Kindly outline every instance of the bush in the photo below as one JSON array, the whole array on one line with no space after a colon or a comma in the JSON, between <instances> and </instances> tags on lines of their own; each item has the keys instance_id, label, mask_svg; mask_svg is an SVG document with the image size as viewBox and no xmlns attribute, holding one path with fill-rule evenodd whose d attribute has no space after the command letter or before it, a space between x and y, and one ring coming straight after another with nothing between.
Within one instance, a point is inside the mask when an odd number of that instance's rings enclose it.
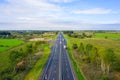
<instances>
[{"instance_id":1,"label":"bush","mask_svg":"<svg viewBox=\"0 0 120 80\"><path fill-rule=\"evenodd\" d=\"M72 48L75 49L79 48L78 47L78 45L77 44L73 44Z\"/></svg>"},{"instance_id":2,"label":"bush","mask_svg":"<svg viewBox=\"0 0 120 80\"><path fill-rule=\"evenodd\" d=\"M88 56L84 55L82 58L83 61L87 63L91 62L90 61Z\"/></svg>"},{"instance_id":3,"label":"bush","mask_svg":"<svg viewBox=\"0 0 120 80\"><path fill-rule=\"evenodd\" d=\"M108 39L107 35L106 37L105 35L105 39Z\"/></svg>"},{"instance_id":4,"label":"bush","mask_svg":"<svg viewBox=\"0 0 120 80\"><path fill-rule=\"evenodd\" d=\"M102 75L102 80L109 80L108 76L106 75Z\"/></svg>"},{"instance_id":5,"label":"bush","mask_svg":"<svg viewBox=\"0 0 120 80\"><path fill-rule=\"evenodd\" d=\"M0 47L4 47L4 45L0 45Z\"/></svg>"},{"instance_id":6,"label":"bush","mask_svg":"<svg viewBox=\"0 0 120 80\"><path fill-rule=\"evenodd\" d=\"M116 71L120 71L120 55L118 54L116 54L116 58L114 64L112 66Z\"/></svg>"}]
</instances>

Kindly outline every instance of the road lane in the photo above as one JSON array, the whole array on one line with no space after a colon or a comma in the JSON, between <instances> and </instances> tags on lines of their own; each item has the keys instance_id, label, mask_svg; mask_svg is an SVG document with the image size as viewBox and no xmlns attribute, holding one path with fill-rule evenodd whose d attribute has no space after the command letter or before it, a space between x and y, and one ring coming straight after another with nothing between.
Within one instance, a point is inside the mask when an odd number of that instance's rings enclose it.
<instances>
[{"instance_id":1,"label":"road lane","mask_svg":"<svg viewBox=\"0 0 120 80\"><path fill-rule=\"evenodd\" d=\"M60 33L57 38L56 41L55 46L53 46L52 51L52 52L47 63L44 71L42 76L42 80L75 80L74 73L73 75L73 70L71 66L70 60L66 50L64 47L65 46L67 46L67 43L63 35Z\"/></svg>"}]
</instances>

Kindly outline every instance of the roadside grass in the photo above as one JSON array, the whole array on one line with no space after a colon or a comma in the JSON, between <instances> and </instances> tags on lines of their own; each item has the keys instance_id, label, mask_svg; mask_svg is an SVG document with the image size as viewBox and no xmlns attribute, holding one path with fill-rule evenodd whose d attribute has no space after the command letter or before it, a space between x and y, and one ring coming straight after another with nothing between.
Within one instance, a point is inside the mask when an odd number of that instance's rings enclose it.
<instances>
[{"instance_id":1,"label":"roadside grass","mask_svg":"<svg viewBox=\"0 0 120 80\"><path fill-rule=\"evenodd\" d=\"M65 38L67 38L68 49L68 53L71 60L71 62L73 66L76 76L78 80L85 80L82 73L81 72L80 68L79 68L77 63L76 60L76 58L75 60L72 54L73 50L72 49L72 44L70 38L69 38L65 35L64 34Z\"/></svg>"},{"instance_id":2,"label":"roadside grass","mask_svg":"<svg viewBox=\"0 0 120 80\"><path fill-rule=\"evenodd\" d=\"M2 52L11 48L15 46L17 46L23 43L24 41L16 39L0 39L0 52Z\"/></svg>"},{"instance_id":3,"label":"roadside grass","mask_svg":"<svg viewBox=\"0 0 120 80\"><path fill-rule=\"evenodd\" d=\"M103 38L107 37L108 38L119 38L120 40L120 33L95 33L95 38Z\"/></svg>"},{"instance_id":4,"label":"roadside grass","mask_svg":"<svg viewBox=\"0 0 120 80\"><path fill-rule=\"evenodd\" d=\"M25 78L25 80L38 80L41 74L46 62L47 62L48 58L50 54L50 49L48 44L47 44L43 46L44 48L42 56L40 58L33 67L30 71L30 73L29 71Z\"/></svg>"}]
</instances>

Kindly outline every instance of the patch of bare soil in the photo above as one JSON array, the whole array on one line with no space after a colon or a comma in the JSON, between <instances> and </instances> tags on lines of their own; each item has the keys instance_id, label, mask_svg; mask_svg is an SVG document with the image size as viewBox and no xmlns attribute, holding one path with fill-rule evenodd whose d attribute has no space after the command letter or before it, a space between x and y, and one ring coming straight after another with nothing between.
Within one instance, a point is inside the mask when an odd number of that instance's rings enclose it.
<instances>
[{"instance_id":1,"label":"patch of bare soil","mask_svg":"<svg viewBox=\"0 0 120 80\"><path fill-rule=\"evenodd\" d=\"M28 40L31 41L46 41L46 42L51 40L51 39L39 38L35 38Z\"/></svg>"},{"instance_id":2,"label":"patch of bare soil","mask_svg":"<svg viewBox=\"0 0 120 80\"><path fill-rule=\"evenodd\" d=\"M120 72L112 71L114 72L112 72L108 75L110 79L111 80L120 80Z\"/></svg>"},{"instance_id":3,"label":"patch of bare soil","mask_svg":"<svg viewBox=\"0 0 120 80\"><path fill-rule=\"evenodd\" d=\"M98 68L95 66L89 63L87 64L85 64L81 66L81 69L83 73L87 79L88 80L101 80L102 73L100 69L101 68Z\"/></svg>"}]
</instances>

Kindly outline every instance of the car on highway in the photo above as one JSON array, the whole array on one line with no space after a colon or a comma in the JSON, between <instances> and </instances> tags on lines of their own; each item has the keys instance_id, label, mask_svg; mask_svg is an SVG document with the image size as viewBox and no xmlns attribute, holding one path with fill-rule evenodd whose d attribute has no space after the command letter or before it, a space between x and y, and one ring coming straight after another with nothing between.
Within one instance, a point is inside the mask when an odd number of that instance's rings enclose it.
<instances>
[{"instance_id":1,"label":"car on highway","mask_svg":"<svg viewBox=\"0 0 120 80\"><path fill-rule=\"evenodd\" d=\"M68 46L64 45L64 49L67 49L67 47Z\"/></svg>"}]
</instances>

